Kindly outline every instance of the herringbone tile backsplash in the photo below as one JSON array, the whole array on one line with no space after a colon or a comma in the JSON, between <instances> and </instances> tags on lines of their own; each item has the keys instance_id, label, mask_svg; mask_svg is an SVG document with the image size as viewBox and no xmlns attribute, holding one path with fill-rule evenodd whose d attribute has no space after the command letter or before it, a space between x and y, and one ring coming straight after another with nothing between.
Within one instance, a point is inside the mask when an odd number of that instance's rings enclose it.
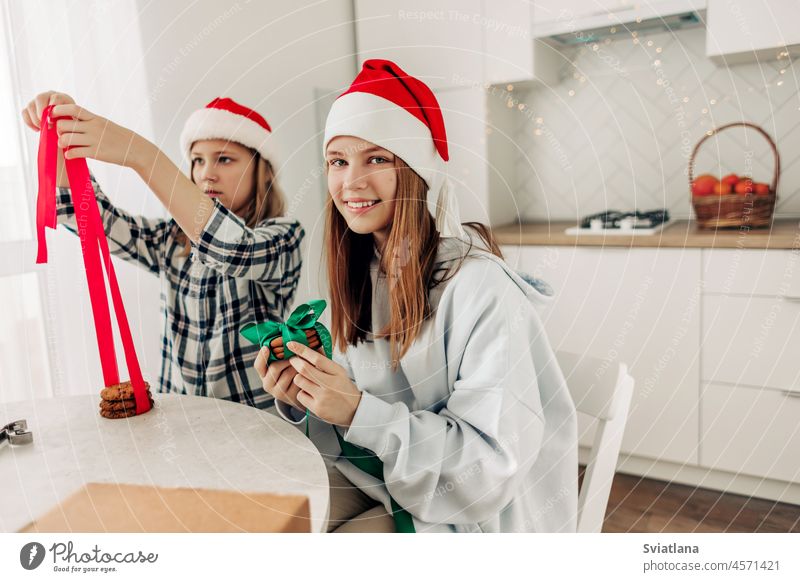
<instances>
[{"instance_id":1,"label":"herringbone tile backsplash","mask_svg":"<svg viewBox=\"0 0 800 582\"><path fill-rule=\"evenodd\" d=\"M750 121L764 128L777 141L782 167L775 216L800 216L800 93L798 89L798 66L786 58L742 65L719 66L705 57L705 29L695 29L643 37L635 41L628 32L621 38L575 49L560 85L513 91L527 111L515 137L522 150L516 161L517 198L522 204L523 220L568 220L608 209L622 210L667 208L675 219L692 217L687 181L687 165L692 148L709 129L734 121ZM695 164L695 174L750 174L755 181L771 182L774 161L770 146L758 132L734 127L704 142Z\"/></svg>"}]
</instances>

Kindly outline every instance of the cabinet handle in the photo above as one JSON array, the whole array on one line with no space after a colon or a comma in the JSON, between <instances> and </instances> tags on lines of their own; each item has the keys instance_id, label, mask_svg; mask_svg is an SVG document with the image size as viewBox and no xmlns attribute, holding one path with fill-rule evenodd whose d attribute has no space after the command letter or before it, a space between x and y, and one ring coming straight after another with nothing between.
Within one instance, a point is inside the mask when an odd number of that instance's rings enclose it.
<instances>
[{"instance_id":1,"label":"cabinet handle","mask_svg":"<svg viewBox=\"0 0 800 582\"><path fill-rule=\"evenodd\" d=\"M786 397L800 399L800 391L790 390L782 390L783 395Z\"/></svg>"}]
</instances>

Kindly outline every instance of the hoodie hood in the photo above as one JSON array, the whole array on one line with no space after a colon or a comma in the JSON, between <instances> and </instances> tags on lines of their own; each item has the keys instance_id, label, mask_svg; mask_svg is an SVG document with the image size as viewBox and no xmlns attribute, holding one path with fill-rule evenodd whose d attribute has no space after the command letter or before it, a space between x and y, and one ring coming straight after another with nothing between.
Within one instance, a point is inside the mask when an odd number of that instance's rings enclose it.
<instances>
[{"instance_id":1,"label":"hoodie hood","mask_svg":"<svg viewBox=\"0 0 800 582\"><path fill-rule=\"evenodd\" d=\"M533 305L540 306L547 305L552 302L554 294L553 288L545 281L523 272L514 270L503 260L487 250L482 240L476 235L470 233L464 238L447 238L441 239L436 260L436 270L442 270L454 268L464 257L480 259L493 261L502 268L506 274L520 289Z\"/></svg>"}]
</instances>

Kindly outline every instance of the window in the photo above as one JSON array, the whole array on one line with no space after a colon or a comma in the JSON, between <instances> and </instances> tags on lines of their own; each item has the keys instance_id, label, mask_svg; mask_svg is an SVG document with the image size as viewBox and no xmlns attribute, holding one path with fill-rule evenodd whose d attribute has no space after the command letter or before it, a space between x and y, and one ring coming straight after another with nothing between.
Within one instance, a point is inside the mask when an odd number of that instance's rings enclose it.
<instances>
[{"instance_id":1,"label":"window","mask_svg":"<svg viewBox=\"0 0 800 582\"><path fill-rule=\"evenodd\" d=\"M34 235L34 203L30 193L35 191L35 179L26 165L22 142L22 123L15 93L13 53L7 36L8 22L4 6L0 4L0 77L0 403L52 395L50 369L45 332L42 290L43 274L35 266L36 241Z\"/></svg>"}]
</instances>

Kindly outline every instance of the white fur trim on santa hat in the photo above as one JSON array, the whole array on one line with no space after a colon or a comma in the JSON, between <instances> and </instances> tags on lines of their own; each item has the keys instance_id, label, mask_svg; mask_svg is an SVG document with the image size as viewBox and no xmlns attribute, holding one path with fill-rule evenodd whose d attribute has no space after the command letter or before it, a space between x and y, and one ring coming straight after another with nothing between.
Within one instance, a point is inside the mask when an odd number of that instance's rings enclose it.
<instances>
[{"instance_id":1,"label":"white fur trim on santa hat","mask_svg":"<svg viewBox=\"0 0 800 582\"><path fill-rule=\"evenodd\" d=\"M273 167L277 165L272 134L256 122L243 116L225 110L213 108L205 108L196 111L189 116L181 133L180 140L181 148L187 158L191 161L191 146L197 141L219 139L235 142L259 152L262 157L270 161Z\"/></svg>"},{"instance_id":2,"label":"white fur trim on santa hat","mask_svg":"<svg viewBox=\"0 0 800 582\"><path fill-rule=\"evenodd\" d=\"M407 110L384 98L366 92L353 92L339 97L332 106L327 118L323 143L323 157L330 141L336 136L351 136L360 138L390 151L400 158L424 180L429 188L427 198L428 206L436 220L437 228L442 236L461 236L463 230L460 224L457 202L451 189L446 187L447 177L446 163L439 155L435 147L429 127Z\"/></svg>"}]
</instances>

